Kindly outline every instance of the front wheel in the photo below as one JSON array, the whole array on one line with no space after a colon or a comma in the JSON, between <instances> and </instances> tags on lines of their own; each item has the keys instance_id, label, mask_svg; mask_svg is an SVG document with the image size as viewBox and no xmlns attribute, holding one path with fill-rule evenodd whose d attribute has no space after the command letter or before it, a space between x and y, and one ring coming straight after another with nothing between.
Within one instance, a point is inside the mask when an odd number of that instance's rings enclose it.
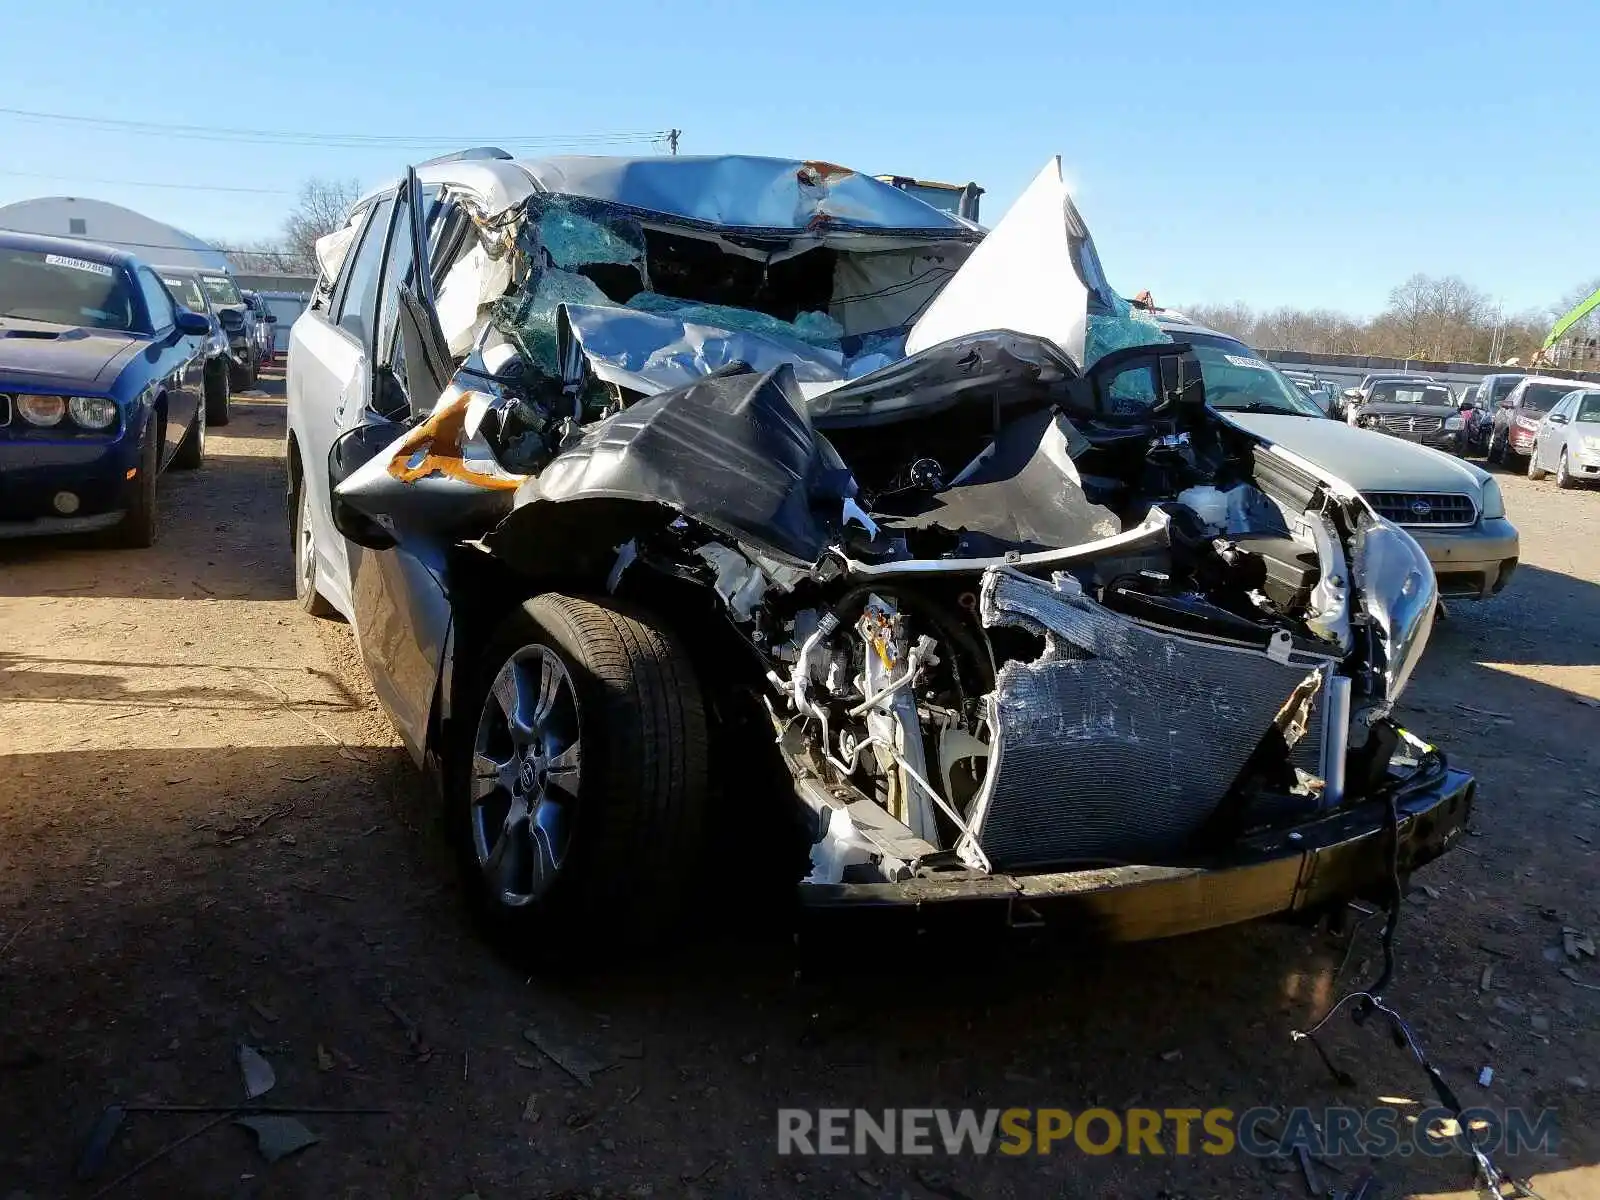
<instances>
[{"instance_id":1,"label":"front wheel","mask_svg":"<svg viewBox=\"0 0 1600 1200\"><path fill-rule=\"evenodd\" d=\"M1563 448L1558 461L1556 476L1556 484L1558 488L1565 490L1574 488L1577 482L1570 473L1567 450Z\"/></svg>"},{"instance_id":2,"label":"front wheel","mask_svg":"<svg viewBox=\"0 0 1600 1200\"><path fill-rule=\"evenodd\" d=\"M1528 478L1535 481L1544 479L1548 473L1538 466L1538 448L1537 443L1528 457L1527 472Z\"/></svg>"},{"instance_id":3,"label":"front wheel","mask_svg":"<svg viewBox=\"0 0 1600 1200\"><path fill-rule=\"evenodd\" d=\"M157 483L159 471L160 425L152 414L141 446L139 463L134 476L125 486L125 514L121 523L109 531L114 544L124 548L146 548L153 545L157 536Z\"/></svg>"},{"instance_id":4,"label":"front wheel","mask_svg":"<svg viewBox=\"0 0 1600 1200\"><path fill-rule=\"evenodd\" d=\"M447 769L446 792L458 828L463 874L474 907L491 932L511 949L557 954L580 951L591 935L637 943L670 926L679 914L696 869L708 787L707 723L699 688L687 657L672 636L651 618L604 598L590 599L550 593L526 602L500 625L484 651L465 699L456 750Z\"/></svg>"},{"instance_id":5,"label":"front wheel","mask_svg":"<svg viewBox=\"0 0 1600 1200\"><path fill-rule=\"evenodd\" d=\"M319 592L315 533L312 517L310 492L302 481L296 491L294 506L294 519L291 534L293 540L296 598L299 607L312 616L327 618L335 616L336 608Z\"/></svg>"}]
</instances>

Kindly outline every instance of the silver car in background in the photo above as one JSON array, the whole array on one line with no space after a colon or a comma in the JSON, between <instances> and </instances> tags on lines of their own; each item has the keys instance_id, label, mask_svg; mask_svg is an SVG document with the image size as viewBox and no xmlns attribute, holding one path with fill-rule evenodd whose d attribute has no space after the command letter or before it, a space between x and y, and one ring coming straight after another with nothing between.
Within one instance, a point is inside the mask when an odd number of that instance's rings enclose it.
<instances>
[{"instance_id":1,"label":"silver car in background","mask_svg":"<svg viewBox=\"0 0 1600 1200\"><path fill-rule=\"evenodd\" d=\"M1582 482L1600 481L1600 390L1579 389L1568 394L1541 421L1529 456L1528 476L1536 481L1554 472L1557 486L1566 490Z\"/></svg>"}]
</instances>

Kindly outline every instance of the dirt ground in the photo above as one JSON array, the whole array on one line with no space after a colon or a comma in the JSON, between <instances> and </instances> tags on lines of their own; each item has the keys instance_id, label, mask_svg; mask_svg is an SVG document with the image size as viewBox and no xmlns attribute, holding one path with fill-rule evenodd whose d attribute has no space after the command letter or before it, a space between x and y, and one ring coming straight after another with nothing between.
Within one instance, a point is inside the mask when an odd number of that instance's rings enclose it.
<instances>
[{"instance_id":1,"label":"dirt ground","mask_svg":"<svg viewBox=\"0 0 1600 1200\"><path fill-rule=\"evenodd\" d=\"M302 1115L319 1144L267 1166L246 1131L223 1120L112 1189L120 1196L441 1198L830 1196L876 1198L1311 1196L1297 1165L1237 1156L961 1158L779 1158L774 1147L778 1107L1230 1107L1433 1102L1423 1073L1378 1030L1335 1017L1324 1044L1356 1084L1343 1089L1291 1033L1378 969L1375 929L1365 926L1350 949L1326 932L1267 924L1087 957L1021 940L999 946L939 935L818 939L780 916L753 932L733 878L726 905L703 913L704 937L671 956L569 981L531 976L492 955L465 921L436 813L367 687L348 627L307 617L294 606L283 507L281 382L237 400L233 424L213 431L204 470L165 477L159 546L136 553L51 541L0 545L0 1196L86 1197L215 1117L130 1113L93 1182L72 1178L85 1133L110 1101L229 1104L242 1098L237 1045L265 1054L277 1079L267 1101L385 1109L375 1115ZM1595 844L1600 832L1600 498L1506 476L1501 483L1523 538L1523 566L1507 595L1458 607L1437 632L1407 702L1409 720L1481 779L1474 837L1418 877L1400 929L1400 975L1388 995L1466 1102L1554 1108L1564 1137L1558 1155L1506 1162L1550 1199L1600 1196L1600 962L1561 954L1562 926L1600 934ZM1391 1159L1377 1165L1392 1195L1470 1195L1465 1159ZM525 1038L525 1031L605 1067L584 1088ZM1357 1161L1319 1167L1324 1188L1349 1188Z\"/></svg>"}]
</instances>

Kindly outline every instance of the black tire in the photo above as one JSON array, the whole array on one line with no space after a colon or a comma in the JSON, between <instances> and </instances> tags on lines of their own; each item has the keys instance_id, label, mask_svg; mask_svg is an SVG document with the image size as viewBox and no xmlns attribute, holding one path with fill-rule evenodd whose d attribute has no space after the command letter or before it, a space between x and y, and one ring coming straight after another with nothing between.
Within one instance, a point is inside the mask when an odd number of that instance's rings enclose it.
<instances>
[{"instance_id":1,"label":"black tire","mask_svg":"<svg viewBox=\"0 0 1600 1200\"><path fill-rule=\"evenodd\" d=\"M676 924L696 877L709 787L707 723L699 687L688 658L671 634L649 617L606 598L585 598L549 593L525 602L501 624L480 656L464 694L446 771L445 792L460 851L463 876L472 907L492 937L511 953L570 959L621 940L639 945ZM505 709L492 690L502 671L531 662L542 666L549 654L564 673L545 716L531 719L532 736L525 747L506 742L509 754L488 787L482 808L474 807L474 755L480 746L491 749L494 720ZM530 820L525 842L539 866L516 904L487 880L484 862L495 858L488 840L506 827L494 806L515 804L514 788L530 789L522 799L541 813L554 800L566 834L559 860L546 867L536 844L549 846L555 837L541 821ZM555 712L568 709L568 747L580 751L569 792L555 781L557 757L551 757ZM545 841L531 837L534 824L550 835Z\"/></svg>"},{"instance_id":2,"label":"black tire","mask_svg":"<svg viewBox=\"0 0 1600 1200\"><path fill-rule=\"evenodd\" d=\"M1533 452L1528 456L1527 469L1527 477L1531 480L1537 481L1546 478L1547 472L1537 465L1537 445Z\"/></svg>"},{"instance_id":3,"label":"black tire","mask_svg":"<svg viewBox=\"0 0 1600 1200\"><path fill-rule=\"evenodd\" d=\"M207 420L206 406L203 402L197 406L196 413L172 462L173 469L194 470L203 466Z\"/></svg>"},{"instance_id":4,"label":"black tire","mask_svg":"<svg viewBox=\"0 0 1600 1200\"><path fill-rule=\"evenodd\" d=\"M208 365L205 374L205 400L207 424L214 427L226 426L231 418L231 374L226 361L219 358L213 361L215 365Z\"/></svg>"},{"instance_id":5,"label":"black tire","mask_svg":"<svg viewBox=\"0 0 1600 1200\"><path fill-rule=\"evenodd\" d=\"M1486 460L1492 464L1503 464L1505 460L1505 442L1500 436L1500 429L1496 426L1490 432L1486 455Z\"/></svg>"},{"instance_id":6,"label":"black tire","mask_svg":"<svg viewBox=\"0 0 1600 1200\"><path fill-rule=\"evenodd\" d=\"M110 531L112 543L123 548L148 548L155 543L157 536L157 488L161 426L153 415L148 424L141 448L140 461L135 478L127 483L124 502L125 515L122 521Z\"/></svg>"},{"instance_id":7,"label":"black tire","mask_svg":"<svg viewBox=\"0 0 1600 1200\"><path fill-rule=\"evenodd\" d=\"M1568 490L1575 488L1578 481L1570 474L1569 463L1567 451L1564 447L1559 457L1556 475L1556 485L1559 489Z\"/></svg>"},{"instance_id":8,"label":"black tire","mask_svg":"<svg viewBox=\"0 0 1600 1200\"><path fill-rule=\"evenodd\" d=\"M317 618L331 618L337 615L337 609L317 590L317 571L314 550L314 528L308 520L309 496L302 482L295 490L292 502L291 533L297 603L302 610Z\"/></svg>"}]
</instances>

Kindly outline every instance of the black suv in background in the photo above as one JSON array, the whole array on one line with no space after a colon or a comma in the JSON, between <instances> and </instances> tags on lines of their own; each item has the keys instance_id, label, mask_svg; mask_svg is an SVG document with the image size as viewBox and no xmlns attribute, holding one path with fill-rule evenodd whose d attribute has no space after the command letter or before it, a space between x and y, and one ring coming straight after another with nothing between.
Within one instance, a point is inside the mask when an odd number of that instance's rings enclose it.
<instances>
[{"instance_id":1,"label":"black suv in background","mask_svg":"<svg viewBox=\"0 0 1600 1200\"><path fill-rule=\"evenodd\" d=\"M204 314L212 326L206 344L204 371L204 392L207 426L224 426L229 424L233 367L230 341L209 298L200 284L197 271L173 268L161 268L157 272L176 302L192 311Z\"/></svg>"},{"instance_id":2,"label":"black suv in background","mask_svg":"<svg viewBox=\"0 0 1600 1200\"><path fill-rule=\"evenodd\" d=\"M229 381L233 391L254 386L261 364L256 315L247 304L235 281L225 272L183 267L160 266L156 269L164 276L176 274L192 278L203 291L212 312L217 318L228 341Z\"/></svg>"},{"instance_id":3,"label":"black suv in background","mask_svg":"<svg viewBox=\"0 0 1600 1200\"><path fill-rule=\"evenodd\" d=\"M1453 393L1446 385L1425 380L1384 379L1372 384L1364 402L1354 414L1353 422L1356 426L1461 455L1466 451L1465 420Z\"/></svg>"}]
</instances>

